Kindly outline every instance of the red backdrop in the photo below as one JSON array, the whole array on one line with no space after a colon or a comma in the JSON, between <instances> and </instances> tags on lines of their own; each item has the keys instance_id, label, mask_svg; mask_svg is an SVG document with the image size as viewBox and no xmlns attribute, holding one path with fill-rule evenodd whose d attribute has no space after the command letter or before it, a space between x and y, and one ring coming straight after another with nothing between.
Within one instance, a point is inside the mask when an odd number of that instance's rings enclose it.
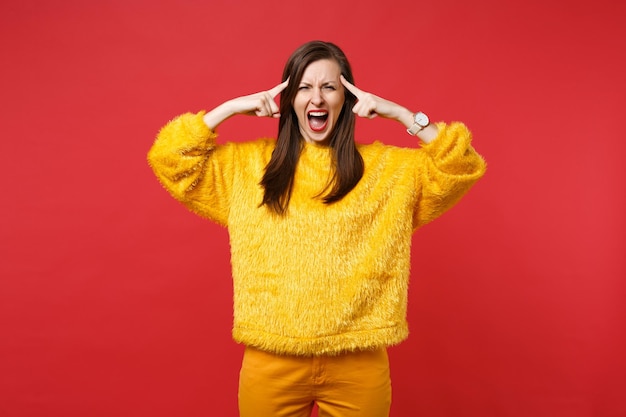
<instances>
[{"instance_id":1,"label":"red backdrop","mask_svg":"<svg viewBox=\"0 0 626 417\"><path fill-rule=\"evenodd\" d=\"M157 130L176 114L209 108L228 98L268 88L278 83L284 62L295 47L313 38L339 43L351 60L358 86L442 120L464 120L474 132L475 146L489 162L488 173L456 208L415 234L409 314L410 340L390 350L394 388L392 415L465 416L601 417L626 416L625 193L624 144L626 13L625 2L455 0L378 2L178 1L129 0L4 2L0 5L2 151L0 155L2 198L0 228L0 415L8 417L149 416L235 416L238 372L242 348L229 339L232 313L229 250L226 231L189 213L162 190L144 160ZM387 120L358 120L357 139L411 145L402 127ZM220 137L241 141L275 133L276 121L241 117L224 123Z\"/></svg>"}]
</instances>

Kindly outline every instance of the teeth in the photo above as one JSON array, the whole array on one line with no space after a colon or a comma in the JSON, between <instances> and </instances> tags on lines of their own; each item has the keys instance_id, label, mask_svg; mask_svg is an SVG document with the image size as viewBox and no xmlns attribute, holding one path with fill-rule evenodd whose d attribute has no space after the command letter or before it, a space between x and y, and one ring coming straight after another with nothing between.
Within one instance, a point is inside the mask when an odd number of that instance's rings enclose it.
<instances>
[{"instance_id":1,"label":"teeth","mask_svg":"<svg viewBox=\"0 0 626 417\"><path fill-rule=\"evenodd\" d=\"M313 112L309 112L309 116L318 117L322 117L327 115L327 112L321 111L311 111Z\"/></svg>"}]
</instances>

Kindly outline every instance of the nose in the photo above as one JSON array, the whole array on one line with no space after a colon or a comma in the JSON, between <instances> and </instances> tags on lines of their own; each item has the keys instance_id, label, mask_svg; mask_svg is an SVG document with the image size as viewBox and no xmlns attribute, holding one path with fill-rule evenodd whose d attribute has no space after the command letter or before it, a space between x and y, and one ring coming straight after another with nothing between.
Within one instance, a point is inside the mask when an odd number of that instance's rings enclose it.
<instances>
[{"instance_id":1,"label":"nose","mask_svg":"<svg viewBox=\"0 0 626 417\"><path fill-rule=\"evenodd\" d=\"M313 91L311 99L312 104L319 106L320 106L324 101L321 88L314 88Z\"/></svg>"}]
</instances>

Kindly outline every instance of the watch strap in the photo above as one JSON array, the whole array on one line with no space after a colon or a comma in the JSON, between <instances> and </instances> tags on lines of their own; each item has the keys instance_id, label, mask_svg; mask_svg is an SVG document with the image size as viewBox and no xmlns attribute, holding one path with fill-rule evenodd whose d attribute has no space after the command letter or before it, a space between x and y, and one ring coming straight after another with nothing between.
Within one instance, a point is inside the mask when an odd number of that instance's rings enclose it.
<instances>
[{"instance_id":1,"label":"watch strap","mask_svg":"<svg viewBox=\"0 0 626 417\"><path fill-rule=\"evenodd\" d=\"M414 122L412 126L411 127L407 129L408 134L412 136L414 136L426 127L427 126L422 126Z\"/></svg>"},{"instance_id":2,"label":"watch strap","mask_svg":"<svg viewBox=\"0 0 626 417\"><path fill-rule=\"evenodd\" d=\"M414 136L429 125L430 121L428 117L421 111L414 114L413 117L414 122L413 122L412 126L407 129L408 134L412 136ZM421 124L417 122L417 117L418 115L423 116L421 117L425 118L426 124Z\"/></svg>"}]
</instances>

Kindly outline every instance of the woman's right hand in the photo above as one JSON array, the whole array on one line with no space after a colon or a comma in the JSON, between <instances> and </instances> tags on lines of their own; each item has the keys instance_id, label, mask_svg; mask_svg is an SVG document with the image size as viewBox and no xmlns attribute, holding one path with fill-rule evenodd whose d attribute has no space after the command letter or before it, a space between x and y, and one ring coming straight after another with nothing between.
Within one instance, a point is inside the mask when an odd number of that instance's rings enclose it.
<instances>
[{"instance_id":1,"label":"woman's right hand","mask_svg":"<svg viewBox=\"0 0 626 417\"><path fill-rule=\"evenodd\" d=\"M279 118L280 116L278 105L275 101L275 97L287 87L289 80L286 80L269 90L235 98L225 102L205 114L204 121L209 128L213 130L226 119L237 114L254 115L258 117L266 117Z\"/></svg>"}]
</instances>

